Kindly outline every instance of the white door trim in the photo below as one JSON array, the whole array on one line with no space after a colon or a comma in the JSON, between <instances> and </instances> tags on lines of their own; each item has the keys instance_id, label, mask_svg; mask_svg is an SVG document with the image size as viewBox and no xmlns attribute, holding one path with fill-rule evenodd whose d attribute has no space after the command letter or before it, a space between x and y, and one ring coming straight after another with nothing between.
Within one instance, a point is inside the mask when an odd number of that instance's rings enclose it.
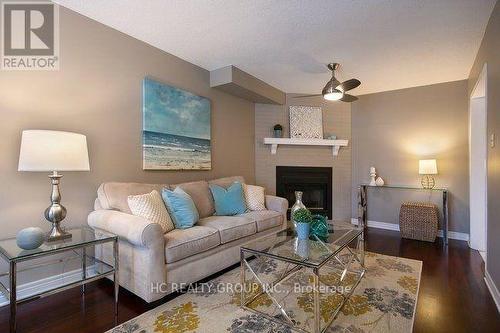
<instances>
[{"instance_id":1,"label":"white door trim","mask_svg":"<svg viewBox=\"0 0 500 333\"><path fill-rule=\"evenodd\" d=\"M500 313L500 293L488 272L486 270L484 279L487 286L497 307L498 312Z\"/></svg>"},{"instance_id":2,"label":"white door trim","mask_svg":"<svg viewBox=\"0 0 500 333\"><path fill-rule=\"evenodd\" d=\"M469 97L469 159L469 187L470 193L469 197L470 217L470 228L469 232L470 236L469 246L480 251L486 251L487 241L487 157L488 151L487 114L487 64L485 63L479 76ZM472 140L473 136L472 129L472 121L477 122L477 119L474 119L473 108L475 113L480 112L484 118L478 121L484 122L484 174L484 179L478 179L478 175L473 172L473 168L472 151ZM472 193L472 184L474 182L475 186L480 186L479 193L483 192L483 196L484 200L478 201L476 196ZM476 214L472 213L478 213L481 217L478 219ZM477 232L481 233L479 236Z\"/></svg>"}]
</instances>

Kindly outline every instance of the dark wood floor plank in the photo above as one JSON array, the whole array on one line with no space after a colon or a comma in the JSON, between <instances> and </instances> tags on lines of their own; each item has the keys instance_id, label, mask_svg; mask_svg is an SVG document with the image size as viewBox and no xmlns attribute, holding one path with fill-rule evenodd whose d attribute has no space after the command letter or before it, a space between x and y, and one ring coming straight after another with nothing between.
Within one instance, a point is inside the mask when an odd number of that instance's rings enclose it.
<instances>
[{"instance_id":1,"label":"dark wood floor plank","mask_svg":"<svg viewBox=\"0 0 500 333\"><path fill-rule=\"evenodd\" d=\"M368 229L366 236L367 250L379 253L424 261L416 315L414 332L500 332L500 316L483 279L483 262L478 252L469 249L466 242L451 240L448 247L443 247L441 239L434 243L430 243L401 239L398 232L375 229ZM55 295L20 305L18 309L18 333L66 333L71 332L94 333L103 332L113 327L113 289L110 281L99 281L89 285L85 296L82 300L79 287ZM128 291L120 289L119 322L124 322L178 296L172 295L149 305ZM0 332L8 332L9 307L2 307L0 311Z\"/></svg>"}]
</instances>

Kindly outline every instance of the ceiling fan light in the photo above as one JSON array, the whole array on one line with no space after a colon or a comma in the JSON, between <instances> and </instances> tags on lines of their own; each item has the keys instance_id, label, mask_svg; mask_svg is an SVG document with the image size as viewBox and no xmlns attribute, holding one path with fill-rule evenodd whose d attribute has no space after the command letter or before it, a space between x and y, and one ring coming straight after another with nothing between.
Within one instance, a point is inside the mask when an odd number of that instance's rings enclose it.
<instances>
[{"instance_id":1,"label":"ceiling fan light","mask_svg":"<svg viewBox=\"0 0 500 333\"><path fill-rule=\"evenodd\" d=\"M325 100L334 101L340 100L343 96L344 95L343 92L335 89L325 93L323 96Z\"/></svg>"}]
</instances>

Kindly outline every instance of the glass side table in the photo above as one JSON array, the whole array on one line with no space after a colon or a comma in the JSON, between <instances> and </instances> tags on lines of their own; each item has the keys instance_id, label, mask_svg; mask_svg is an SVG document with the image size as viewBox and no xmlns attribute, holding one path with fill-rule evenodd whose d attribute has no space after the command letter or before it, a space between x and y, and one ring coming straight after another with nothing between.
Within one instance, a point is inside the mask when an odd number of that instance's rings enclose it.
<instances>
[{"instance_id":1,"label":"glass side table","mask_svg":"<svg viewBox=\"0 0 500 333\"><path fill-rule=\"evenodd\" d=\"M15 238L0 240L0 257L9 263L9 271L0 275L0 290L10 302L10 332L16 332L16 312L18 304L78 286L82 287L82 296L85 292L85 284L106 277L113 277L114 285L114 305L115 325L117 320L118 308L118 292L119 288L118 277L118 237L114 235L98 235L89 227L84 226L67 230L72 234L72 238L55 242L45 243L35 250L24 250L18 247ZM57 276L57 284L33 295L18 295L18 281L24 282L34 276L42 276L46 277L47 273ZM113 246L113 252L112 265L98 259L93 256L97 246ZM41 258L54 257L47 261Z\"/></svg>"}]
</instances>

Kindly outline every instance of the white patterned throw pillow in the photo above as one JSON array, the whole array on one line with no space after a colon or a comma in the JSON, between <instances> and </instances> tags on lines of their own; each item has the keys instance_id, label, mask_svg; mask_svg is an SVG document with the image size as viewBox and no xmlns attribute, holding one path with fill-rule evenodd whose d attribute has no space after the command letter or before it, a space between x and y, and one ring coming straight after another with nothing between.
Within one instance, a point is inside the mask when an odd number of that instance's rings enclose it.
<instances>
[{"instance_id":1,"label":"white patterned throw pillow","mask_svg":"<svg viewBox=\"0 0 500 333\"><path fill-rule=\"evenodd\" d=\"M139 216L158 224L162 227L164 233L171 231L175 228L173 223L162 198L158 191L154 190L152 192L145 194L128 196L127 200L130 209L133 215Z\"/></svg>"},{"instance_id":2,"label":"white patterned throw pillow","mask_svg":"<svg viewBox=\"0 0 500 333\"><path fill-rule=\"evenodd\" d=\"M252 211L260 211L266 209L265 204L265 198L264 187L244 184L243 189L244 187L244 192L246 204L248 209Z\"/></svg>"}]
</instances>

